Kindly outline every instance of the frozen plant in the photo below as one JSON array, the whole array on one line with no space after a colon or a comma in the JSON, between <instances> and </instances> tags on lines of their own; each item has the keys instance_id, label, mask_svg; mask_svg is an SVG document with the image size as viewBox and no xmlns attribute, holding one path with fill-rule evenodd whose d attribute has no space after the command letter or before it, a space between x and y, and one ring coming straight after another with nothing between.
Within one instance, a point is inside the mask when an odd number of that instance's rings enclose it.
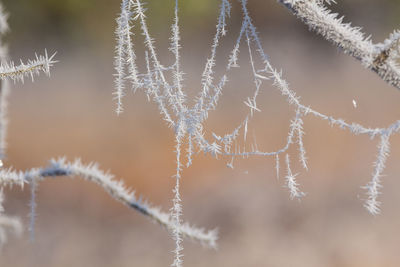
<instances>
[{"instance_id":1,"label":"frozen plant","mask_svg":"<svg viewBox=\"0 0 400 267\"><path fill-rule=\"evenodd\" d=\"M0 186L11 186L16 185L22 187L26 184L30 184L32 188L32 196L34 196L35 188L38 182L47 179L61 177L80 177L85 180L96 184L103 188L112 198L139 212L160 225L171 231L175 230L173 220L169 214L162 212L159 208L153 207L149 203L143 202L135 196L134 192L126 187L122 181L115 180L113 175L100 170L97 164L93 163L88 164L84 164L78 159L72 162L68 162L63 158L58 159L52 159L46 168L34 168L23 172L14 170L10 168L0 170ZM207 246L216 247L216 231L206 231L202 229L193 227L188 224L182 224L178 230L181 235L199 242ZM34 218L35 212L34 208L36 204L34 198L31 204L32 209L31 216L32 220L29 228L33 229Z\"/></svg>"},{"instance_id":2,"label":"frozen plant","mask_svg":"<svg viewBox=\"0 0 400 267\"><path fill-rule=\"evenodd\" d=\"M313 0L309 1L305 0L277 0L287 7L297 17L307 25L312 30L323 36L325 39L343 50L343 52L357 59L367 68L377 73L383 80L397 88L400 89L400 68L396 60L399 56L398 52L400 35L400 31L396 30L382 43L374 44L371 39L371 36L365 36L360 27L351 26L351 23L343 23L344 17L339 17L337 13L333 13L324 5L323 1ZM328 4L336 1L326 1Z\"/></svg>"},{"instance_id":3,"label":"frozen plant","mask_svg":"<svg viewBox=\"0 0 400 267\"><path fill-rule=\"evenodd\" d=\"M303 168L307 170L307 159L304 143L303 118L311 115L326 121L332 126L337 126L356 135L369 135L373 140L376 136L379 140L377 157L371 182L365 186L367 190L367 199L364 205L371 214L378 214L380 210L379 197L381 184L381 178L389 151L390 137L400 131L400 121L395 122L385 128L370 128L321 113L304 104L283 77L282 72L275 68L265 52L255 26L247 8L247 0L239 0L242 12L241 27L226 63L225 73L218 77L215 76L216 56L221 38L227 34L227 22L230 16L231 4L230 0L220 0L220 9L210 54L206 61L200 84L200 91L195 99L188 99L183 81L184 74L181 66L179 17L178 0L175 0L174 18L171 29L170 48L175 60L171 65L164 66L160 61L147 25L146 8L141 0L122 0L120 15L117 19L116 37L117 41L115 61L115 89L114 94L117 104L116 112L120 114L123 110L123 99L128 82L134 92L140 89L144 91L150 99L156 103L162 117L175 134L176 171L175 175L176 181L171 217L175 228L173 235L176 244L174 260L172 266L182 266L183 260L182 234L179 230L181 226L182 204L180 189L183 168L192 164L194 154L201 151L216 158L229 158L228 166L233 167L234 159L240 157L246 158L252 156L271 156L275 158L277 175L279 176L279 162L281 154L286 154L287 175L286 184L292 198L300 198L304 196L294 175L291 170L288 151L291 146L298 146L299 160ZM326 39L360 61L363 66L377 73L385 82L400 89L400 69L396 61L399 57L399 47L400 31L394 31L387 40L379 44L374 44L370 37L365 38L360 28L343 23L343 19L332 13L325 4L335 3L331 0L278 0L307 25ZM293 108L295 113L291 121L285 145L277 151L261 151L255 143L249 150L237 138L242 134L246 143L249 122L255 113L261 111L257 104L257 98L265 81L270 81ZM248 51L254 84L254 92L243 102L248 108L248 113L235 129L226 133L218 134L204 128L203 126L211 111L215 109L224 89L229 83L228 75L233 68L238 68L238 56L243 45ZM144 37L145 52L143 56L146 63L146 70L140 70L137 65L137 55L135 51L135 25ZM212 133L213 139L208 141L206 133Z\"/></svg>"},{"instance_id":4,"label":"frozen plant","mask_svg":"<svg viewBox=\"0 0 400 267\"><path fill-rule=\"evenodd\" d=\"M207 231L201 228L197 228L192 226L187 223L180 223L178 229L175 224L175 218L168 213L163 212L149 203L142 201L135 196L134 192L126 187L123 182L115 179L113 175L99 169L97 163L84 164L78 159L72 162L68 162L63 158L55 160L51 160L49 165L45 168L34 168L24 171L15 170L11 167L5 166L1 166L0 173L0 245L6 242L6 229L10 228L15 230L15 232L20 233L22 229L21 223L17 218L6 216L3 212L3 188L7 186L18 186L22 188L26 185L31 185L30 220L29 230L33 239L36 210L36 192L39 182L46 179L62 177L80 177L87 181L97 184L113 198L123 204L145 216L170 231L179 233L179 235L199 242L204 245L212 248L216 247L217 234L215 230ZM42 56L36 56L36 58L25 63L21 61L20 65L16 65L12 62L6 63L5 59L6 55L4 46L0 46L2 58L0 69L1 90L0 111L0 161L2 165L6 155L6 120L8 85L7 80L11 79L15 82L19 81L23 82L25 77L31 77L33 81L34 76L42 72L50 76L50 69L56 61L54 61L54 55L48 56L47 52ZM2 37L8 28L7 23L7 18L1 5L0 6L0 32Z\"/></svg>"},{"instance_id":5,"label":"frozen plant","mask_svg":"<svg viewBox=\"0 0 400 267\"><path fill-rule=\"evenodd\" d=\"M373 43L370 35L366 38L360 27L351 26L351 23L344 23L343 18L332 12L324 5L324 1L287 0L278 0L284 5L296 16L314 31L321 35L328 41L340 48L345 53L352 56L361 62L363 66L377 73L381 79L400 90L400 68L398 61L400 58L400 31L396 30L382 43ZM393 123L385 128L370 128L354 123L349 124L340 119L339 120L326 116L315 111L311 111L313 115L329 120L330 123L349 130L354 134L368 134L372 139L378 136L380 137L377 158L374 164L374 168L372 180L364 187L367 191L368 198L366 201L365 206L371 214L378 214L380 211L380 201L378 201L381 186L381 179L387 157L389 154L390 138L394 133L398 133L400 129L400 120ZM329 4L336 1L325 1Z\"/></svg>"}]
</instances>

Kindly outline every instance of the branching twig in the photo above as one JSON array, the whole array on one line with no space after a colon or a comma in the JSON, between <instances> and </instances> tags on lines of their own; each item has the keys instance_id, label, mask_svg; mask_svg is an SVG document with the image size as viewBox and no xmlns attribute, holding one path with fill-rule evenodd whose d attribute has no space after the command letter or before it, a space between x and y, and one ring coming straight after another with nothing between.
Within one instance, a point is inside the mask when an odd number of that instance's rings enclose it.
<instances>
[{"instance_id":1,"label":"branching twig","mask_svg":"<svg viewBox=\"0 0 400 267\"><path fill-rule=\"evenodd\" d=\"M32 60L29 60L26 64L21 61L20 65L15 66L14 62L5 63L1 63L0 68L0 79L3 80L8 79L12 79L14 82L19 81L24 82L24 77L31 77L32 81L34 79L34 75L38 75L41 71L47 75L50 75L50 68L58 61L54 61L55 53L49 57L46 50L45 54L40 56L36 55L36 59Z\"/></svg>"},{"instance_id":2,"label":"branching twig","mask_svg":"<svg viewBox=\"0 0 400 267\"><path fill-rule=\"evenodd\" d=\"M367 186L368 192L367 208L372 214L377 212L379 203L377 199L381 176L389 147L389 135L400 132L400 121L394 122L386 128L372 128L333 117L313 109L302 102L283 77L282 71L278 71L273 65L264 50L258 33L247 8L247 0L240 0L243 16L240 31L227 61L225 71L218 80L215 74L217 60L217 50L227 31L227 20L230 15L231 4L229 0L221 0L216 30L212 43L210 54L206 61L201 79L201 88L192 107L188 106L182 70L180 62L180 40L178 20L178 1L175 0L175 17L172 26L171 45L170 49L176 61L170 66L165 68L160 62L146 22L145 8L140 0L122 0L121 14L117 21L116 78L117 112L121 111L121 99L124 93L124 80L134 76L133 92L138 88L145 89L149 100L152 99L157 105L164 120L174 129L176 144L176 185L174 191L174 205L171 211L174 227L173 232L176 245L174 266L182 266L180 227L180 221L182 209L179 188L181 180L182 156L184 141L187 140L187 166L191 165L195 147L200 151L210 154L215 157L219 155L229 156L231 160L227 165L233 168L234 157L267 156L275 156L277 174L279 178L279 155L289 150L297 142L301 166L308 169L305 147L303 141L303 117L311 115L326 121L331 125L347 130L355 135L368 135L372 138L381 137L381 144L372 180ZM342 23L342 19L333 14L323 4L330 4L334 0L277 0L287 7L312 29L353 57L361 61L364 66L376 72L386 82L400 89L400 72L396 60L399 56L398 45L400 33L396 31L381 44L373 44L358 28ZM246 149L248 126L255 112L262 111L255 101L262 90L262 85L266 80L271 80L280 93L295 110L296 114L290 123L285 145L276 151L264 152L258 149L257 145L253 145L250 151ZM228 74L234 67L239 67L238 59L242 41L244 42L248 51L254 86L254 93L243 102L249 109L248 113L232 131L220 136L212 132L214 140L207 140L204 125L211 110L215 109L222 94L229 81ZM131 30L137 21L144 39L147 73L139 73L136 67L129 67L136 59L133 42L130 38ZM300 190L290 167L289 155L286 159L288 173L286 177L287 186L291 193L291 198L305 196ZM243 149L237 139L243 133ZM166 80L168 76L173 78L172 85ZM257 65L261 62L261 70ZM124 72L127 67L128 73Z\"/></svg>"}]
</instances>

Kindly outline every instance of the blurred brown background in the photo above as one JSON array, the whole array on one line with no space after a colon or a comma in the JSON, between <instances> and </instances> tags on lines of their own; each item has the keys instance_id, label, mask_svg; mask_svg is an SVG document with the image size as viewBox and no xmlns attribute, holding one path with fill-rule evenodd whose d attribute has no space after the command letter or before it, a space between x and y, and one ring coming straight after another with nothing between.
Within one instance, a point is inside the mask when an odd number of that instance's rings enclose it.
<instances>
[{"instance_id":1,"label":"blurred brown background","mask_svg":"<svg viewBox=\"0 0 400 267\"><path fill-rule=\"evenodd\" d=\"M400 144L398 136L393 137L391 154L388 160L384 178L383 213L375 217L368 214L362 206L365 195L360 187L369 181L376 152L376 142L332 127L309 116L305 121L305 143L309 159L310 171L303 171L297 161L296 150L291 151L294 172L299 172L298 178L307 196L300 202L290 200L282 178L276 180L273 158L237 160L233 170L225 167L227 159L217 160L199 155L194 160L194 165L183 172L184 219L209 228L218 227L220 232L219 249L215 252L185 240L185 266L399 266L400 220L399 202ZM118 117L114 113L115 104L112 100L113 78L114 21L119 9L120 0L64 0L3 0L10 15L10 31L8 38L11 58L16 61L32 57L34 52L57 51L57 61L50 79L40 76L34 83L14 84L10 98L9 155L5 164L20 169L42 166L52 157L65 156L69 159L81 157L84 162L98 161L102 169L109 170L147 199L167 211L171 205L174 167L173 134L161 120L155 105L146 101L144 93L130 94L125 98L125 113ZM13 236L0 253L0 266L168 266L172 261L173 242L165 231L142 216L117 203L98 187L79 180L60 179L41 183L38 195L38 213L35 242L30 244L27 231L20 239ZM383 127L400 118L400 92L384 83L375 75L308 30L276 1L249 0L249 7L262 38L266 51L277 68L282 68L288 81L305 103L322 112L373 127ZM181 2L183 49L183 62L187 89L190 95L199 90L201 72L209 52L216 21L218 0L186 0ZM255 116L249 132L251 138L255 134L260 149L275 150L285 143L289 119L294 112L272 86L266 84L258 102L263 112ZM382 41L400 22L400 3L396 0L354 0L341 2L331 7L373 36L375 42ZM246 109L242 101L252 92L248 64L243 60L241 69L233 73L230 83L238 86L227 88L218 109L211 113L205 128L221 134L234 127L243 118ZM148 21L163 61L169 62L168 43L173 1L148 0ZM5 207L8 214L18 216L27 224L29 189L7 190ZM218 71L224 70L224 57L231 48L240 23L240 9L235 1L228 37L222 42ZM357 109L351 103L357 101Z\"/></svg>"}]
</instances>

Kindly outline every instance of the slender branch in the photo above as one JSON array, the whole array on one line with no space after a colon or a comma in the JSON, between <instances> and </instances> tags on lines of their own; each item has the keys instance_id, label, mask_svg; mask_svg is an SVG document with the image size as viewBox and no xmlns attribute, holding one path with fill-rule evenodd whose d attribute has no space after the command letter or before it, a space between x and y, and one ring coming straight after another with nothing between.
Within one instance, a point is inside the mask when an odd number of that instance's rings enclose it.
<instances>
[{"instance_id":1,"label":"slender branch","mask_svg":"<svg viewBox=\"0 0 400 267\"><path fill-rule=\"evenodd\" d=\"M174 231L176 227L174 220L169 214L163 212L159 209L137 199L134 193L126 188L123 182L114 180L113 175L104 172L99 169L97 165L92 163L88 165L83 165L79 159L69 163L62 158L57 160L51 160L50 165L45 168L27 170L23 172L10 169L4 169L0 171L0 186L11 185L17 185L22 186L27 183L29 184L33 182L33 179L42 180L53 177L54 178L66 176L72 177L77 176L81 177L85 180L99 185L113 198L144 215L153 221L164 227L169 231ZM217 234L215 230L209 231L193 227L186 223L180 225L178 231L183 236L199 242L210 247L216 247Z\"/></svg>"},{"instance_id":2,"label":"slender branch","mask_svg":"<svg viewBox=\"0 0 400 267\"><path fill-rule=\"evenodd\" d=\"M390 151L390 133L382 134L378 147L378 153L377 158L374 164L375 168L374 169L372 180L365 186L363 188L367 189L367 193L368 199L364 205L371 214L375 215L380 213L380 208L381 202L377 200L380 194L380 188L382 188L381 180L383 169L384 171L386 161Z\"/></svg>"},{"instance_id":3,"label":"slender branch","mask_svg":"<svg viewBox=\"0 0 400 267\"><path fill-rule=\"evenodd\" d=\"M289 190L290 194L290 199L295 199L295 198L300 200L301 198L305 196L305 193L301 191L300 192L299 185L296 178L297 174L293 174L290 165L290 161L289 154L286 154L287 176L286 174L286 186Z\"/></svg>"},{"instance_id":4,"label":"slender branch","mask_svg":"<svg viewBox=\"0 0 400 267\"><path fill-rule=\"evenodd\" d=\"M23 82L25 77L30 76L33 81L34 75L38 75L42 70L46 75L50 75L50 69L56 61L53 60L55 55L55 53L49 57L46 50L44 55L39 55L41 56L36 55L36 60L29 60L26 64L22 62L17 66L15 66L14 62L6 63L1 63L0 68L0 80L11 79L14 81L19 81Z\"/></svg>"}]
</instances>

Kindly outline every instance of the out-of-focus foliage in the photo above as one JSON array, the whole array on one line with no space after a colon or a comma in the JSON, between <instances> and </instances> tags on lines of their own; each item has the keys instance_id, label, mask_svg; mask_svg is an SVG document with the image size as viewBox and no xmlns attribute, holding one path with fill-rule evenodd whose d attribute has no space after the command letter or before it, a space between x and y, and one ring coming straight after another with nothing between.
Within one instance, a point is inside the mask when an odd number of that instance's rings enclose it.
<instances>
[{"instance_id":1,"label":"out-of-focus foliage","mask_svg":"<svg viewBox=\"0 0 400 267\"><path fill-rule=\"evenodd\" d=\"M62 1L54 0L5 0L4 5L11 14L18 14L18 16L11 16L9 21L14 32L23 38L24 35L35 36L48 35L52 33L66 40L73 38L96 37L101 37L104 33L109 40L110 32L115 26L114 18L119 11L119 1L103 0L66 0ZM214 24L214 20L207 20L207 18L215 17L218 1L212 0L204 0L200 1L192 0L182 1L181 11L185 18L189 18L186 22L190 24L190 21L202 20L210 25ZM152 24L149 26L159 28L165 26L165 17L172 15L173 1L157 0L144 1L148 10L148 15L152 17Z\"/></svg>"},{"instance_id":2,"label":"out-of-focus foliage","mask_svg":"<svg viewBox=\"0 0 400 267\"><path fill-rule=\"evenodd\" d=\"M52 38L63 42L65 44L86 41L106 43L110 41L109 35L114 31L115 23L114 19L119 10L120 1L107 0L4 0L4 4L10 14L19 14L10 17L10 24L13 31L11 43L30 42L34 38L42 42L44 38ZM352 18L356 24L381 27L385 24L390 29L400 24L400 0L347 0L333 5L333 9L339 9L340 13ZM181 21L188 27L194 27L197 34L206 33L214 31L215 17L220 0L180 0ZM273 0L248 0L249 8L261 30L276 27L277 23L285 25L290 24L290 27L304 28L279 4ZM149 26L154 30L164 31L168 19L172 18L173 0L149 0L145 1L151 23ZM234 10L233 16L239 16ZM364 14L367 9L368 15ZM361 12L361 4L363 12Z\"/></svg>"}]
</instances>

